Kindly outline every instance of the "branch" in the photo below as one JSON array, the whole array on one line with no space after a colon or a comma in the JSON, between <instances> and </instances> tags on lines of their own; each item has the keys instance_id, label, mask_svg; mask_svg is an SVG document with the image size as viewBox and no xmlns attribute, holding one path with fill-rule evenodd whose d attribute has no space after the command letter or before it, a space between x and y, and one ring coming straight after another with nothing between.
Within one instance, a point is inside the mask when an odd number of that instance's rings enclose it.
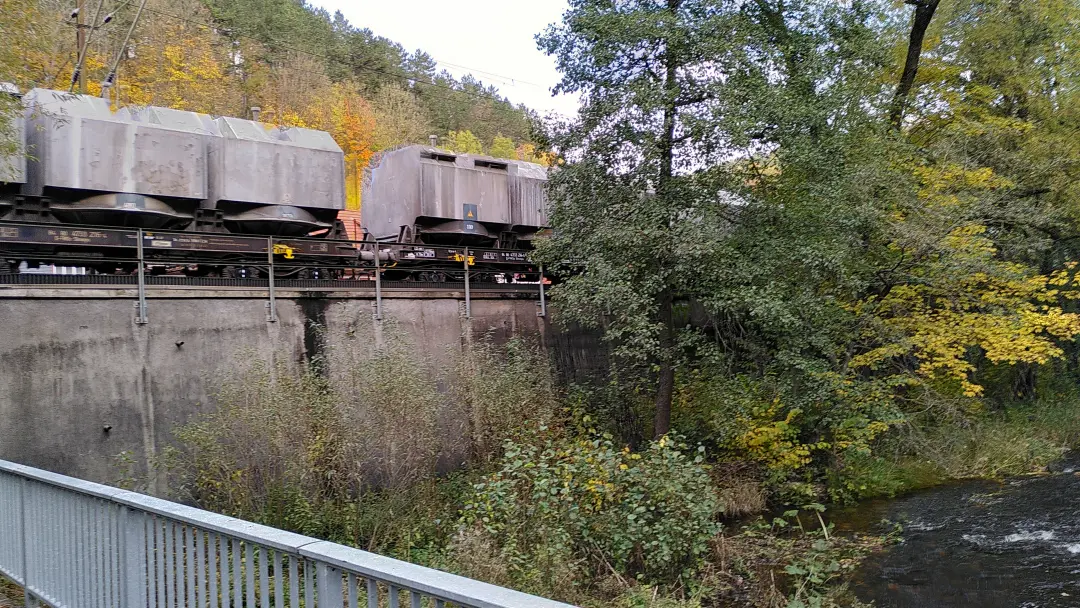
<instances>
[{"instance_id":1,"label":"branch","mask_svg":"<svg viewBox=\"0 0 1080 608\"><path fill-rule=\"evenodd\" d=\"M688 96L679 96L674 102L674 107L682 107L699 103L709 100L713 97L710 93L705 92L701 92L696 94Z\"/></svg>"},{"instance_id":2,"label":"branch","mask_svg":"<svg viewBox=\"0 0 1080 608\"><path fill-rule=\"evenodd\" d=\"M905 3L915 6L907 53L903 72L895 93L890 112L890 121L894 129L899 130L903 119L903 112L916 77L926 31L932 19L940 0L905 0Z\"/></svg>"}]
</instances>

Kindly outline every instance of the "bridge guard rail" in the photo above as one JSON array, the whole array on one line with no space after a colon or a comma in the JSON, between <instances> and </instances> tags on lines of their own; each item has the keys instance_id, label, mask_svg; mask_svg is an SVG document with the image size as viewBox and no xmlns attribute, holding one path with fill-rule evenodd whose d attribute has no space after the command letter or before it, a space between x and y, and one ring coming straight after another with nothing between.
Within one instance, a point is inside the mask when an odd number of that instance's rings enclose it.
<instances>
[{"instance_id":1,"label":"bridge guard rail","mask_svg":"<svg viewBox=\"0 0 1080 608\"><path fill-rule=\"evenodd\" d=\"M27 607L40 603L56 608L280 608L383 607L564 608L568 605L333 543L326 542L147 496L0 460L0 573L24 587Z\"/></svg>"}]
</instances>

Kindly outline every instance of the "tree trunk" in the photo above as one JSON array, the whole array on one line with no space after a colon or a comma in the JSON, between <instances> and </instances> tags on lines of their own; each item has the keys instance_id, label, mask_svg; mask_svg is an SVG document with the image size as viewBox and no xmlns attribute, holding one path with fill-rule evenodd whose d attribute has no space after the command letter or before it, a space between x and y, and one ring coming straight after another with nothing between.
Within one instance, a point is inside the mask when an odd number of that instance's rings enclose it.
<instances>
[{"instance_id":1,"label":"tree trunk","mask_svg":"<svg viewBox=\"0 0 1080 608\"><path fill-rule=\"evenodd\" d=\"M670 426L674 384L674 374L673 353L674 347L672 298L670 292L665 292L662 296L659 315L662 326L660 340L661 356L659 364L658 384L655 402L654 437L658 439L670 432Z\"/></svg>"},{"instance_id":2,"label":"tree trunk","mask_svg":"<svg viewBox=\"0 0 1080 608\"><path fill-rule=\"evenodd\" d=\"M674 335L672 305L673 296L670 289L664 288L659 297L658 320L661 324L658 385L655 401L654 435L657 439L669 432L670 426L674 381ZM675 142L677 103L679 92L677 68L678 59L671 49L669 40L665 45L664 59L665 71L664 87L666 95L663 111L663 129L658 144L660 166L657 184L657 194L663 201L670 195L670 184L673 178L673 162ZM673 17L681 4L681 0L668 0L667 5ZM665 255L661 254L658 263L662 270ZM665 224L659 228L666 231L671 227Z\"/></svg>"},{"instance_id":3,"label":"tree trunk","mask_svg":"<svg viewBox=\"0 0 1080 608\"><path fill-rule=\"evenodd\" d=\"M902 123L904 110L917 73L925 34L935 12L940 0L907 0L907 3L916 5L910 33L908 48L903 72L895 93L890 112L890 121L894 129L899 129Z\"/></svg>"}]
</instances>

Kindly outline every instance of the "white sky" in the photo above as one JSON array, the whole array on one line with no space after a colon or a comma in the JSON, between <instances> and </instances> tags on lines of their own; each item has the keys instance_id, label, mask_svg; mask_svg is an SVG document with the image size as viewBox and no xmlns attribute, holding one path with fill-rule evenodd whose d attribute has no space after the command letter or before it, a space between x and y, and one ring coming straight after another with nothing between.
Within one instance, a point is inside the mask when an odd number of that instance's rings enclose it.
<instances>
[{"instance_id":1,"label":"white sky","mask_svg":"<svg viewBox=\"0 0 1080 608\"><path fill-rule=\"evenodd\" d=\"M560 78L554 60L537 49L534 36L551 23L560 21L567 5L565 0L512 0L500 2L464 3L452 0L309 0L311 4L323 7L332 14L339 9L355 27L369 29L402 45L408 51L423 50L439 62L439 69L445 69L455 76L471 73L486 84L496 86L504 96L516 103L522 103L544 114L552 110L569 117L575 115L579 104L576 96L553 97L550 91Z\"/></svg>"}]
</instances>

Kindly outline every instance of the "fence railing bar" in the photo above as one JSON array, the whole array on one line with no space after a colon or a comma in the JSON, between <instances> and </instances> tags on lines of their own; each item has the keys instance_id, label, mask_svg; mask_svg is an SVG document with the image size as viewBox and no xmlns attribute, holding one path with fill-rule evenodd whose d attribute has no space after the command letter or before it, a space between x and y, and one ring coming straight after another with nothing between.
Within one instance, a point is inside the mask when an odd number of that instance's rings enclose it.
<instances>
[{"instance_id":1,"label":"fence railing bar","mask_svg":"<svg viewBox=\"0 0 1080 608\"><path fill-rule=\"evenodd\" d=\"M73 532L69 537L71 541L66 552L66 558L70 581L68 592L68 601L74 606L85 605L85 582L83 577L74 575L81 565L78 549L85 543L85 529L79 526L80 518L80 505L73 501L66 501L66 509L65 520Z\"/></svg>"},{"instance_id":2,"label":"fence railing bar","mask_svg":"<svg viewBox=\"0 0 1080 608\"><path fill-rule=\"evenodd\" d=\"M367 582L368 608L379 608L379 592L378 583L375 579L368 577Z\"/></svg>"},{"instance_id":3,"label":"fence railing bar","mask_svg":"<svg viewBox=\"0 0 1080 608\"><path fill-rule=\"evenodd\" d=\"M250 543L245 543L245 556L244 565L246 577L245 596L246 602L246 608L256 608L256 593L255 582L256 578L255 573L256 567L254 546Z\"/></svg>"},{"instance_id":4,"label":"fence railing bar","mask_svg":"<svg viewBox=\"0 0 1080 608\"><path fill-rule=\"evenodd\" d=\"M274 593L274 604L275 608L283 608L284 604L284 578L282 552L274 550L273 564L274 582L275 586Z\"/></svg>"},{"instance_id":5,"label":"fence railing bar","mask_svg":"<svg viewBox=\"0 0 1080 608\"><path fill-rule=\"evenodd\" d=\"M305 603L305 607L313 607L317 605L316 603L314 573L314 564L306 560L302 562L304 577Z\"/></svg>"},{"instance_id":6,"label":"fence railing bar","mask_svg":"<svg viewBox=\"0 0 1080 608\"><path fill-rule=\"evenodd\" d=\"M568 608L567 605L398 560L153 498L0 460L0 570L23 585L27 606L42 603L53 608L285 608L353 608L365 604L370 608L446 608Z\"/></svg>"},{"instance_id":7,"label":"fence railing bar","mask_svg":"<svg viewBox=\"0 0 1080 608\"><path fill-rule=\"evenodd\" d=\"M346 573L347 578L348 608L358 608L358 589L357 576L352 573Z\"/></svg>"},{"instance_id":8,"label":"fence railing bar","mask_svg":"<svg viewBox=\"0 0 1080 608\"><path fill-rule=\"evenodd\" d=\"M119 530L119 510L122 506L113 504L105 505L105 525L108 531L106 541L108 569L108 606L119 607L121 602L120 583L121 573L120 568L121 548Z\"/></svg>"},{"instance_id":9,"label":"fence railing bar","mask_svg":"<svg viewBox=\"0 0 1080 608\"><path fill-rule=\"evenodd\" d=\"M233 593L233 608L243 608L243 573L242 564L241 541L235 538L231 542L232 564L232 573L231 578Z\"/></svg>"},{"instance_id":10,"label":"fence railing bar","mask_svg":"<svg viewBox=\"0 0 1080 608\"><path fill-rule=\"evenodd\" d=\"M209 608L218 608L219 588L219 583L224 562L221 558L219 551L222 545L219 536L215 533L208 533L208 558L209 580Z\"/></svg>"},{"instance_id":11,"label":"fence railing bar","mask_svg":"<svg viewBox=\"0 0 1080 608\"><path fill-rule=\"evenodd\" d=\"M299 606L300 588L298 574L298 569L297 558L293 556L288 557L289 567L289 580L290 606Z\"/></svg>"},{"instance_id":12,"label":"fence railing bar","mask_svg":"<svg viewBox=\"0 0 1080 608\"><path fill-rule=\"evenodd\" d=\"M156 586L157 590L158 606L167 607L168 605L166 593L167 583L167 578L165 572L164 528L164 521L160 518L155 516L152 521L154 533L154 562L156 566Z\"/></svg>"}]
</instances>

